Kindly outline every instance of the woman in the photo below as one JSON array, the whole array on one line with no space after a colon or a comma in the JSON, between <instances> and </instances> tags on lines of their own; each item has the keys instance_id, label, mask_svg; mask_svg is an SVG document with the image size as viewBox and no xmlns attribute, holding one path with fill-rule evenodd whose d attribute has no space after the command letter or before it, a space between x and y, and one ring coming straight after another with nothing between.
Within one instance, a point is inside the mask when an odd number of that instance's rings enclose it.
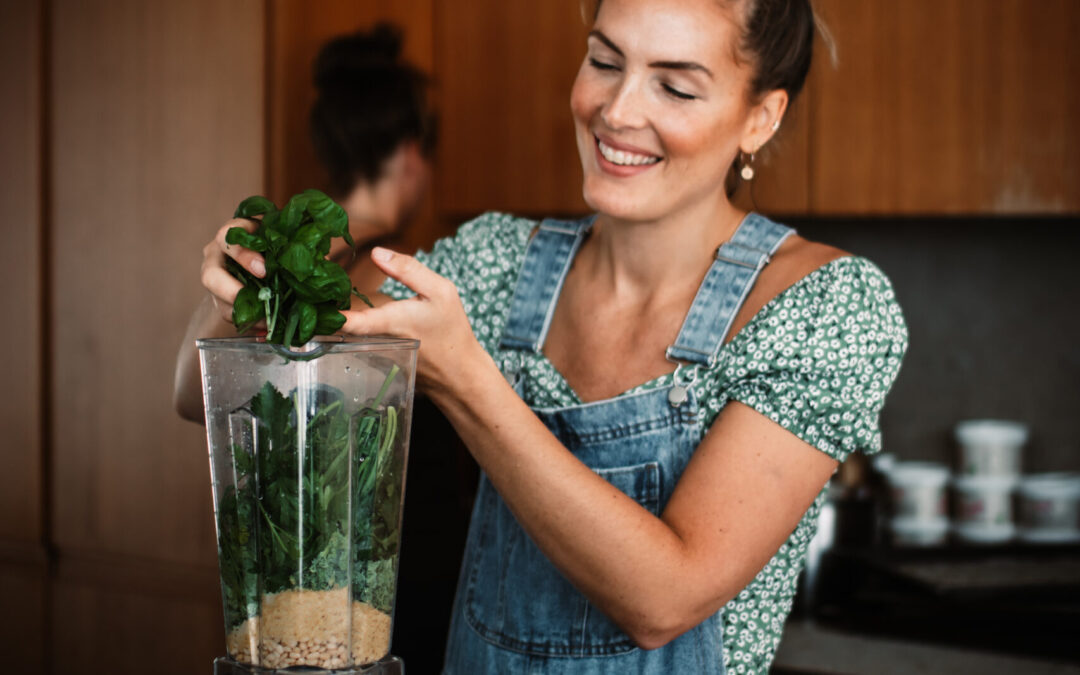
<instances>
[{"instance_id":1,"label":"woman","mask_svg":"<svg viewBox=\"0 0 1080 675\"><path fill-rule=\"evenodd\" d=\"M446 661L447 673L687 673L766 672L774 655L827 482L840 460L853 450L876 451L881 443L876 418L906 348L906 328L886 277L869 261L800 238L785 227L733 207L725 184L733 168L743 170L778 128L809 67L813 17L807 0L604 0L597 10L586 57L570 94L587 202L597 214L581 221L537 223L501 214L483 215L418 259L376 247L371 258L393 280L383 287L394 300L372 309L347 312L346 332L360 335L385 333L421 339L418 383L448 416L483 470L461 573ZM225 304L239 285L216 267L206 285ZM255 253L227 251L250 270Z\"/></svg>"}]
</instances>

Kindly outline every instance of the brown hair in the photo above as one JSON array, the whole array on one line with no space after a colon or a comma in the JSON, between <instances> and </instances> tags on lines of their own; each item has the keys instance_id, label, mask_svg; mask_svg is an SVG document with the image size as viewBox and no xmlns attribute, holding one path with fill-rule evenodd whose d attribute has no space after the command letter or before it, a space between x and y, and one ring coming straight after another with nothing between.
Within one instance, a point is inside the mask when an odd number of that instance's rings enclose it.
<instances>
[{"instance_id":1,"label":"brown hair","mask_svg":"<svg viewBox=\"0 0 1080 675\"><path fill-rule=\"evenodd\" d=\"M332 190L342 197L353 189L358 181L375 181L380 177L385 160L405 141L416 140L425 155L430 155L435 141L435 118L428 101L428 76L401 58L402 36L400 29L388 23L379 23L371 29L335 38L322 47L312 68L318 95L309 115L309 128L316 156L329 174Z\"/></svg>"}]
</instances>

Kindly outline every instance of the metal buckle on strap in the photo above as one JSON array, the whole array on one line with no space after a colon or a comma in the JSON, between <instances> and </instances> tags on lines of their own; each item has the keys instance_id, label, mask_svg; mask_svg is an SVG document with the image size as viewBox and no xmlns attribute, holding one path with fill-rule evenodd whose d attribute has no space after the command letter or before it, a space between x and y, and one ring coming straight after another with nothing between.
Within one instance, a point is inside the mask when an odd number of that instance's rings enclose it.
<instances>
[{"instance_id":1,"label":"metal buckle on strap","mask_svg":"<svg viewBox=\"0 0 1080 675\"><path fill-rule=\"evenodd\" d=\"M771 257L768 251L752 247L735 242L729 241L720 245L717 249L714 255L715 259L719 260L754 270L759 270L771 261ZM726 246L735 247L758 254L758 264L751 264L747 262L722 255L721 251Z\"/></svg>"}]
</instances>

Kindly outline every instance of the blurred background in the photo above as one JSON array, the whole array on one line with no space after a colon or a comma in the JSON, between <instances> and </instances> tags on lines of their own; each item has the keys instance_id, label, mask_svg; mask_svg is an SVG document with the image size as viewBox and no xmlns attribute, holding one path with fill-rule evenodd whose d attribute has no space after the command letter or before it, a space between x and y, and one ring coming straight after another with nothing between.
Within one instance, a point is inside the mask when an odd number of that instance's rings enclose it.
<instances>
[{"instance_id":1,"label":"blurred background","mask_svg":"<svg viewBox=\"0 0 1080 675\"><path fill-rule=\"evenodd\" d=\"M584 52L585 27L577 0L360 0L185 0L0 0L0 201L5 207L0 263L7 363L0 373L0 648L10 673L206 673L224 646L205 434L202 427L179 420L171 404L175 355L191 312L203 295L198 278L202 247L246 195L266 194L276 201L324 181L307 137L312 58L326 39L387 19L405 29L407 58L432 75L440 126L432 190L406 244L424 248L476 213L494 209L541 217L585 212L567 95ZM911 329L911 349L883 417L885 449L899 459L956 464L953 425L966 418L1021 420L1031 432L1022 454L1024 472L1080 471L1080 328L1076 254L1080 247L1080 2L1073 0L816 0L839 46L835 67L820 48L807 85L742 203L797 226L804 234L873 258L892 278ZM1070 672L1048 662L1077 661L1077 547L949 546L890 554L865 514L881 507L871 469L851 466L837 490L837 549L843 589L801 601L777 661L776 672ZM953 564L1019 565L1034 581L956 590ZM947 570L927 583L888 568L897 561ZM441 654L441 635L421 646ZM407 561L410 521L406 516L403 559ZM1052 640L1043 634L1058 627L1069 636ZM897 610L893 597L920 598Z\"/></svg>"}]
</instances>

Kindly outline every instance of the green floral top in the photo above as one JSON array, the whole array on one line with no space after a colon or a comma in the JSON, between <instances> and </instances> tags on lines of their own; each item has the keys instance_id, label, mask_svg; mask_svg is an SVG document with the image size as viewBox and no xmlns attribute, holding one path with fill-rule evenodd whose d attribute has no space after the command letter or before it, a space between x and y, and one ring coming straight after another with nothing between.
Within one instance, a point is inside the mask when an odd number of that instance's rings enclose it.
<instances>
[{"instance_id":1,"label":"green floral top","mask_svg":"<svg viewBox=\"0 0 1080 675\"><path fill-rule=\"evenodd\" d=\"M733 399L748 405L828 455L842 462L852 451L877 452L882 444L877 415L898 372L908 341L907 328L888 279L872 262L852 255L832 261L796 282L764 306L723 349L715 367L700 371L692 387L705 408L705 424L710 426L722 408ZM498 345L530 234L537 222L498 213L487 213L464 225L456 236L438 241L431 252L417 255L427 266L455 283L476 336L498 364L508 356ZM724 607L724 647L727 673L766 673L775 654L824 497L823 489L794 531L754 580ZM571 406L582 402L543 354L522 353L525 400L535 408ZM622 395L671 385L671 373L638 386ZM382 291L397 299L412 296L411 290L389 280Z\"/></svg>"}]
</instances>

